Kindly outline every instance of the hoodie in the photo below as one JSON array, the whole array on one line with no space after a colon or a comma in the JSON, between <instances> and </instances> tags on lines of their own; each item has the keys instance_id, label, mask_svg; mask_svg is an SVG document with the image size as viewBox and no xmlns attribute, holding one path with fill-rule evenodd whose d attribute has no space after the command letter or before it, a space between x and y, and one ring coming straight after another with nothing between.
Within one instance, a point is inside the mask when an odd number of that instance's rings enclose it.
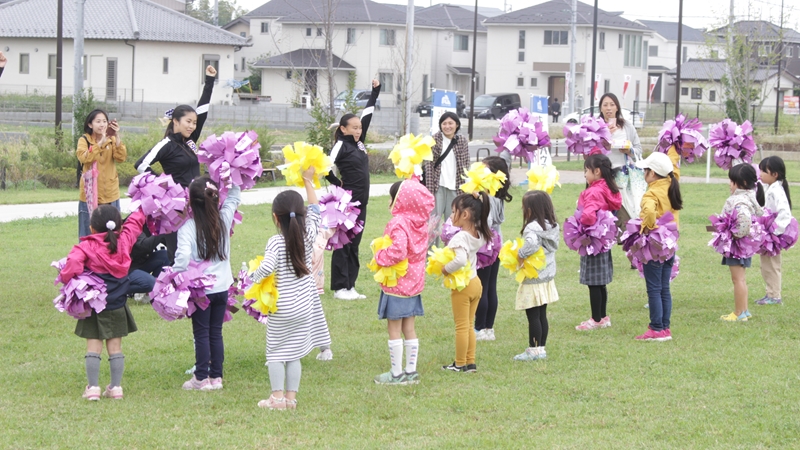
<instances>
[{"instance_id":1,"label":"hoodie","mask_svg":"<svg viewBox=\"0 0 800 450\"><path fill-rule=\"evenodd\" d=\"M601 178L595 181L579 195L578 208L583 210L579 220L583 225L588 226L594 225L597 220L596 213L600 210L605 210L613 212L619 210L622 204L622 200L620 192L612 193L605 180Z\"/></svg>"},{"instance_id":2,"label":"hoodie","mask_svg":"<svg viewBox=\"0 0 800 450\"><path fill-rule=\"evenodd\" d=\"M524 259L538 251L540 247L544 249L546 260L546 266L539 272L539 278L525 278L521 284L539 284L548 282L554 279L556 272L556 263L555 254L559 244L560 234L560 229L558 224L552 224L546 222L547 228L543 229L537 221L532 221L524 228L523 235L524 244L518 253L519 259Z\"/></svg>"},{"instance_id":3,"label":"hoodie","mask_svg":"<svg viewBox=\"0 0 800 450\"><path fill-rule=\"evenodd\" d=\"M428 222L435 203L434 196L415 178L403 181L397 193L391 212L393 217L386 226L384 233L392 239L392 245L385 249L379 250L375 256L376 263L383 267L388 267L398 263L404 259L408 259L408 270L406 275L398 279L397 285L393 287L381 286L384 292L390 295L405 297L412 297L420 294L424 288L426 257L428 246Z\"/></svg>"},{"instance_id":4,"label":"hoodie","mask_svg":"<svg viewBox=\"0 0 800 450\"><path fill-rule=\"evenodd\" d=\"M721 213L726 214L735 211L737 215L737 226L738 232L734 234L734 238L742 238L750 233L751 224L754 216L763 216L763 210L756 200L755 190L736 189L728 198Z\"/></svg>"}]
</instances>

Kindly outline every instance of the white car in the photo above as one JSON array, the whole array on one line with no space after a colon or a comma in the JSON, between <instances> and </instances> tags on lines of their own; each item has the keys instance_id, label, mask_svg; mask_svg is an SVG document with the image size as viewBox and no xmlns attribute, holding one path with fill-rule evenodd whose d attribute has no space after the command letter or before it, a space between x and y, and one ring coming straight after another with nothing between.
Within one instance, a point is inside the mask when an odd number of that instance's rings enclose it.
<instances>
[{"instance_id":1,"label":"white car","mask_svg":"<svg viewBox=\"0 0 800 450\"><path fill-rule=\"evenodd\" d=\"M644 112L638 112L634 113L628 109L622 107L622 115L624 120L632 122L635 128L642 128L644 120ZM579 122L581 118L590 114L590 108L587 107L580 111L580 116L577 111L563 117L564 123L569 123L570 121ZM594 106L595 115L599 115L599 106Z\"/></svg>"}]
</instances>

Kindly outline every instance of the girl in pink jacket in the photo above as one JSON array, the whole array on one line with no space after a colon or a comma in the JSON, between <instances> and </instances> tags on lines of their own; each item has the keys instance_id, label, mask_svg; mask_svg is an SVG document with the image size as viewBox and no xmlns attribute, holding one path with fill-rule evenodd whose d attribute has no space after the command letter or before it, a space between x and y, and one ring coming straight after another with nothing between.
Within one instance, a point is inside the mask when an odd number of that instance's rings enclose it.
<instances>
[{"instance_id":1,"label":"girl in pink jacket","mask_svg":"<svg viewBox=\"0 0 800 450\"><path fill-rule=\"evenodd\" d=\"M389 348L391 363L391 370L375 377L374 381L378 384L419 384L419 377L416 367L419 345L414 326L415 317L424 315L420 292L424 289L426 257L428 246L428 221L435 204L434 196L415 177L411 179L394 183L390 189L391 202L390 207L392 218L386 226L384 233L392 239L391 246L376 253L375 260L380 267L389 267L408 259L408 269L406 275L398 279L396 286L390 287L383 285L378 307L378 318L388 320ZM404 369L401 364L404 345L406 352L406 364ZM405 343L401 338L401 332L405 339Z\"/></svg>"}]
</instances>

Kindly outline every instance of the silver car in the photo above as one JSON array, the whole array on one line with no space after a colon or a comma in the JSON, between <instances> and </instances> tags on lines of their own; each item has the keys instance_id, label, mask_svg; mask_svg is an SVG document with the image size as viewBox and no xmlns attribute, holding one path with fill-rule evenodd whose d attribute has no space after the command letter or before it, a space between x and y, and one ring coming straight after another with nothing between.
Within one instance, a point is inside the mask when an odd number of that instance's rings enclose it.
<instances>
[{"instance_id":1,"label":"silver car","mask_svg":"<svg viewBox=\"0 0 800 450\"><path fill-rule=\"evenodd\" d=\"M370 97L371 91L367 90L353 90L353 94L356 105L361 108L365 108ZM346 91L342 91L335 97L334 102L334 106L336 110L344 110L345 103L348 92ZM379 97L376 101L375 107L378 111L381 109L381 101Z\"/></svg>"}]
</instances>

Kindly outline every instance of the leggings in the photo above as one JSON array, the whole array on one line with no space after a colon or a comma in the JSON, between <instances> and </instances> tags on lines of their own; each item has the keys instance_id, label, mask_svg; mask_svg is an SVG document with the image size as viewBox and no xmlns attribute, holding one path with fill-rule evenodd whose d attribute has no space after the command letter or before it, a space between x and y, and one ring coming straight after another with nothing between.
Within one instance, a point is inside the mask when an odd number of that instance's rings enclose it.
<instances>
[{"instance_id":1,"label":"leggings","mask_svg":"<svg viewBox=\"0 0 800 450\"><path fill-rule=\"evenodd\" d=\"M598 322L608 315L606 310L607 302L607 292L606 285L601 285L599 286L589 286L590 300L592 315L592 319L596 322Z\"/></svg>"},{"instance_id":2,"label":"leggings","mask_svg":"<svg viewBox=\"0 0 800 450\"><path fill-rule=\"evenodd\" d=\"M490 266L477 270L477 274L482 284L482 295L476 312L475 325L475 330L492 329L495 319L498 307L497 284L497 279L499 268L499 259L496 259L494 263Z\"/></svg>"},{"instance_id":3,"label":"leggings","mask_svg":"<svg viewBox=\"0 0 800 450\"><path fill-rule=\"evenodd\" d=\"M302 370L300 360L295 360L286 362L269 362L268 366L270 382L272 391L284 391L298 392Z\"/></svg>"},{"instance_id":4,"label":"leggings","mask_svg":"<svg viewBox=\"0 0 800 450\"><path fill-rule=\"evenodd\" d=\"M530 308L525 310L528 321L529 329L529 347L543 347L545 346L549 330L549 326L546 314L546 310L547 304L541 306Z\"/></svg>"}]
</instances>

